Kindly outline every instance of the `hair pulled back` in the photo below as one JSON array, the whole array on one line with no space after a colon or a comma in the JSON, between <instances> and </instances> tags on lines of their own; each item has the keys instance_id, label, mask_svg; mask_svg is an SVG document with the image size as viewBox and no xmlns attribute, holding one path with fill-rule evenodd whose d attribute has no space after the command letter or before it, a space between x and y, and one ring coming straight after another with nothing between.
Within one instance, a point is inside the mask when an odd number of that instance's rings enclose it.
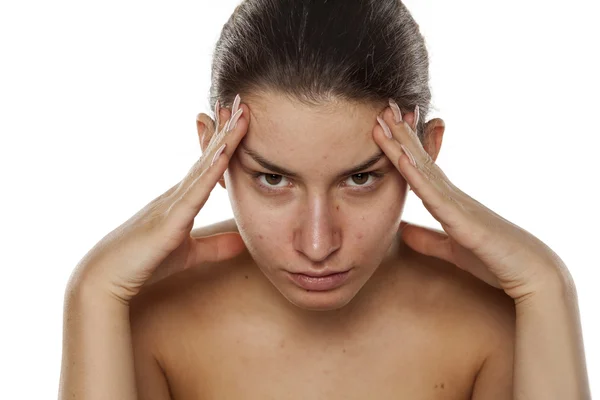
<instances>
[{"instance_id":1,"label":"hair pulled back","mask_svg":"<svg viewBox=\"0 0 600 400\"><path fill-rule=\"evenodd\" d=\"M431 99L429 84L429 60L425 42L417 24L401 0L243 0L223 27L213 54L209 103L213 111L218 98L222 106L230 107L236 95L277 92L311 107L323 106L332 101L366 102L384 105L390 97L396 101L403 113L412 112L419 104L420 116L416 132L423 143L423 130Z\"/></svg>"}]
</instances>

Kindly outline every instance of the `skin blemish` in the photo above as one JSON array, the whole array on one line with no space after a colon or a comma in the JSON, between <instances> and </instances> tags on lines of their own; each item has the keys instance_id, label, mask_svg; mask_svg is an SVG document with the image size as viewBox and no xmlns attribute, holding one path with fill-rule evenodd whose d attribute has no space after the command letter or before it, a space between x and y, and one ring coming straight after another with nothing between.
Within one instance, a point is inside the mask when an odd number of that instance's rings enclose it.
<instances>
[{"instance_id":1,"label":"skin blemish","mask_svg":"<svg viewBox=\"0 0 600 400\"><path fill-rule=\"evenodd\" d=\"M245 279L248 279L248 275L245 275Z\"/></svg>"}]
</instances>

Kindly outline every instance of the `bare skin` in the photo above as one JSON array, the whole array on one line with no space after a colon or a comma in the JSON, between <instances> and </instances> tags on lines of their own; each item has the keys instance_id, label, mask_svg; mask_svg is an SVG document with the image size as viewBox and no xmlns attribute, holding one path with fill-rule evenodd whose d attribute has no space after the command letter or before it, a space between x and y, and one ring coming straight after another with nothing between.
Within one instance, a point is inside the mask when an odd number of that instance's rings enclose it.
<instances>
[{"instance_id":1,"label":"bare skin","mask_svg":"<svg viewBox=\"0 0 600 400\"><path fill-rule=\"evenodd\" d=\"M507 295L447 262L415 252L398 240L385 261L350 303L339 311L339 318L328 317L309 319L293 312L293 305L276 290L246 252L234 259L179 273L155 284L132 300L130 313L140 399L153 398L148 393L152 384L145 378L143 364L155 358L164 373L172 399L399 399L470 399L477 374L487 356L500 345L509 353L513 352L515 326L514 302ZM218 224L194 230L191 236L203 236L238 230L233 219Z\"/></svg>"},{"instance_id":2,"label":"bare skin","mask_svg":"<svg viewBox=\"0 0 600 400\"><path fill-rule=\"evenodd\" d=\"M238 232L244 237L247 250L233 259L204 265L176 274L149 287L131 301L130 315L139 399L428 399L470 399L472 394L492 395L497 399L512 398L512 359L515 337L515 303L505 294L444 260L417 253L402 242L397 232L408 186L391 162L384 158L376 165L389 176L372 194L355 194L356 180L343 177L339 186L333 174L372 155L377 148L370 134L378 108L365 105L334 105L329 109L308 109L276 94L262 97L243 96L253 117L242 143L276 163L303 174L295 179L261 176L260 183L277 187L277 194L264 194L249 177L257 171L266 172L242 151L236 151L220 184L227 189L236 218L192 231L192 236L202 237L224 232ZM281 270L323 265L324 259L332 269L340 269L352 263L355 273L346 284L329 292L309 293L288 282ZM426 123L424 149L436 160L442 141L444 122L436 118ZM203 152L217 127L232 114L224 107L217 123L204 113L198 116L198 134ZM478 389L477 374L488 359L494 358L493 382L483 380ZM407 112L405 119L413 123L416 116ZM502 354L502 363L490 354Z\"/></svg>"}]
</instances>

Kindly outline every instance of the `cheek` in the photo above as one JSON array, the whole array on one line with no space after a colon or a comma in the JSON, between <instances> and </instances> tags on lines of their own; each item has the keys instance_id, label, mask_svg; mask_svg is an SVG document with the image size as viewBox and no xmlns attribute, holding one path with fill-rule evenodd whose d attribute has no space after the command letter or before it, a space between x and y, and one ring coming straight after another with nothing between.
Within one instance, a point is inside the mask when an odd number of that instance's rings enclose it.
<instances>
[{"instance_id":1,"label":"cheek","mask_svg":"<svg viewBox=\"0 0 600 400\"><path fill-rule=\"evenodd\" d=\"M258 260L283 261L293 247L293 233L298 229L311 229L307 226L300 227L297 216L300 211L293 202L267 202L268 198L259 195L250 187L242 169L233 161L226 173L226 184L233 212L241 234L251 255ZM348 256L364 263L369 262L369 255L384 252L394 239L399 225L405 200L405 192L401 181L397 179L394 183L389 183L373 197L357 201L341 201L333 207L335 224L342 234L344 251Z\"/></svg>"},{"instance_id":2,"label":"cheek","mask_svg":"<svg viewBox=\"0 0 600 400\"><path fill-rule=\"evenodd\" d=\"M399 224L395 224L396 214L395 210L385 210L379 209L372 212L363 213L358 219L353 221L347 228L350 235L346 234L346 240L353 241L352 247L356 249L356 253L367 255L377 253L386 249L394 238Z\"/></svg>"}]
</instances>

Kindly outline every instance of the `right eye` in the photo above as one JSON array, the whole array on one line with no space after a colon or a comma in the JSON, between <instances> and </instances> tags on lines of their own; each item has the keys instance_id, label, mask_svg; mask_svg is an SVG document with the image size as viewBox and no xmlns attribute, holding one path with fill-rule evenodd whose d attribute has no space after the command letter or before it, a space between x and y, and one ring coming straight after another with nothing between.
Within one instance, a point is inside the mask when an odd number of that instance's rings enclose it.
<instances>
[{"instance_id":1,"label":"right eye","mask_svg":"<svg viewBox=\"0 0 600 400\"><path fill-rule=\"evenodd\" d=\"M282 178L284 179L286 178L281 175L269 173L262 173L261 172L253 174L254 179L257 181L259 186L265 190L272 192L278 192L286 186L276 186L279 180L280 183ZM262 177L265 177L265 181L261 180ZM267 182L265 183L262 182Z\"/></svg>"}]
</instances>

